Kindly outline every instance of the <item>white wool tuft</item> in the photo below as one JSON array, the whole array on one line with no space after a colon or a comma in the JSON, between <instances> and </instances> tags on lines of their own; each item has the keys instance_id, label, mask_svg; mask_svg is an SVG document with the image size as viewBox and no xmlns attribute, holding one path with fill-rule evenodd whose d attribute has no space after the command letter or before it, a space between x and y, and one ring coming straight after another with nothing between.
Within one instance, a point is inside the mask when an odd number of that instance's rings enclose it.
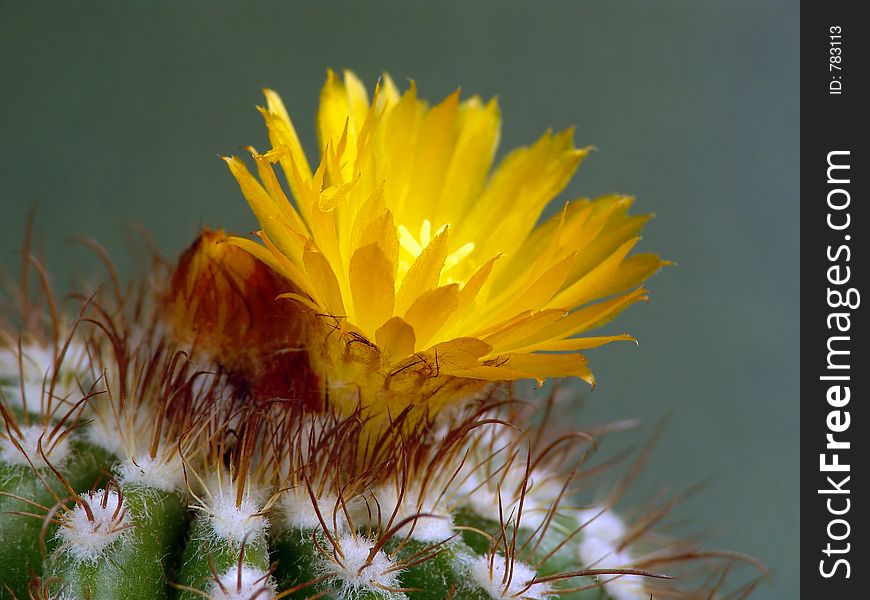
<instances>
[{"instance_id":1,"label":"white wool tuft","mask_svg":"<svg viewBox=\"0 0 870 600\"><path fill-rule=\"evenodd\" d=\"M532 584L527 590L528 583L536 577L536 571L529 566L518 561L513 562L511 579L509 583L505 583L506 568L510 568L510 563L502 556L492 557L485 555L474 558L470 565L470 574L475 583L489 594L493 600L522 598L524 600L542 600L548 597L550 587L544 583Z\"/></svg>"},{"instance_id":2,"label":"white wool tuft","mask_svg":"<svg viewBox=\"0 0 870 600\"><path fill-rule=\"evenodd\" d=\"M137 410L128 410L119 417L106 405L96 404L102 411L98 410L94 419L86 430L87 437L90 442L118 456L124 457L137 456L143 454L147 451L147 446L136 448L137 442L149 444L153 430L154 420L154 411L143 405Z\"/></svg>"},{"instance_id":3,"label":"white wool tuft","mask_svg":"<svg viewBox=\"0 0 870 600\"><path fill-rule=\"evenodd\" d=\"M100 490L85 494L80 498L88 504L93 515L93 521L91 521L82 505L78 504L64 516L63 526L58 529L57 537L61 540L66 551L76 562L94 562L102 557L109 545L121 537L133 521L127 511L126 503L115 490Z\"/></svg>"},{"instance_id":4,"label":"white wool tuft","mask_svg":"<svg viewBox=\"0 0 870 600\"><path fill-rule=\"evenodd\" d=\"M461 470L452 483L454 502L457 498L475 513L487 519L498 521L500 505L504 520L516 519L522 498L523 510L520 522L525 529L537 529L544 523L551 509L562 496L565 479L563 475L541 467L534 469L526 476L527 465L524 458L527 441L516 431L496 423L480 426Z\"/></svg>"},{"instance_id":5,"label":"white wool tuft","mask_svg":"<svg viewBox=\"0 0 870 600\"><path fill-rule=\"evenodd\" d=\"M54 466L59 466L70 457L71 445L69 436L63 437L57 444L52 447L52 443L48 438L49 431L41 425L20 426L21 435L20 437L11 429L6 435L14 435L17 442L21 447L21 451L9 437L0 438L0 461L10 465L22 465L26 466L32 464L37 468L48 467L39 450L39 443L42 438L42 451Z\"/></svg>"},{"instance_id":6,"label":"white wool tuft","mask_svg":"<svg viewBox=\"0 0 870 600\"><path fill-rule=\"evenodd\" d=\"M337 553L329 559L321 558L320 573L334 578L341 589L340 598L356 598L366 591L389 597L393 595L387 590L399 588L398 570L394 570L394 564L391 558L380 549L369 564L368 557L374 545L372 541L361 536L357 537L349 535L337 539L342 554Z\"/></svg>"},{"instance_id":7,"label":"white wool tuft","mask_svg":"<svg viewBox=\"0 0 870 600\"><path fill-rule=\"evenodd\" d=\"M25 380L37 381L41 382L52 369L54 365L54 349L33 344L24 344L22 347L20 364L17 348L5 349L0 354L0 378L18 380L22 375Z\"/></svg>"},{"instance_id":8,"label":"white wool tuft","mask_svg":"<svg viewBox=\"0 0 870 600\"><path fill-rule=\"evenodd\" d=\"M23 379L25 397L29 407L35 408L40 406L48 395L55 366L55 354L53 348L27 343L22 348L20 362L17 348L0 348L0 397L12 406L22 407L21 383ZM76 401L82 398L77 380L91 380L93 368L85 346L74 341L69 344L55 381L53 392L54 401L66 399Z\"/></svg>"},{"instance_id":9,"label":"white wool tuft","mask_svg":"<svg viewBox=\"0 0 870 600\"><path fill-rule=\"evenodd\" d=\"M232 494L225 495L221 494L209 508L210 513L210 524L217 538L239 544L244 541L250 543L265 537L268 522L265 517L260 514L262 508L258 502L247 493L238 507Z\"/></svg>"},{"instance_id":10,"label":"white wool tuft","mask_svg":"<svg viewBox=\"0 0 870 600\"><path fill-rule=\"evenodd\" d=\"M591 568L602 569L633 568L633 556L626 550L619 551L616 547L605 541L597 538L584 538L578 546L578 557L583 564Z\"/></svg>"},{"instance_id":11,"label":"white wool tuft","mask_svg":"<svg viewBox=\"0 0 870 600\"><path fill-rule=\"evenodd\" d=\"M603 510L599 508L580 510L581 522L587 522L581 533L582 537L577 547L578 558L582 564L590 568L601 569L633 568L633 557L628 550L618 550L619 542L626 534L626 527L622 519L611 510ZM613 600L648 600L650 594L645 588L644 577L633 575L607 575L601 577L604 582L604 588Z\"/></svg>"},{"instance_id":12,"label":"white wool tuft","mask_svg":"<svg viewBox=\"0 0 870 600\"><path fill-rule=\"evenodd\" d=\"M612 544L617 544L626 535L626 527L624 522L614 511L597 507L578 511L578 517L581 524L585 524L582 530L582 535L589 537L594 537Z\"/></svg>"},{"instance_id":13,"label":"white wool tuft","mask_svg":"<svg viewBox=\"0 0 870 600\"><path fill-rule=\"evenodd\" d=\"M450 538L454 535L453 524L453 520L450 515L444 514L445 515L426 516L422 516L400 529L396 535L400 538L410 534L410 538L425 543L437 543L442 542ZM402 511L397 516L397 520L403 519L407 516Z\"/></svg>"},{"instance_id":14,"label":"white wool tuft","mask_svg":"<svg viewBox=\"0 0 870 600\"><path fill-rule=\"evenodd\" d=\"M272 600L276 594L275 586L269 574L264 571L243 565L241 569L241 579L238 567L232 567L219 577L219 582L214 582L210 591L210 597L214 600L249 600L253 598L257 600Z\"/></svg>"},{"instance_id":15,"label":"white wool tuft","mask_svg":"<svg viewBox=\"0 0 870 600\"><path fill-rule=\"evenodd\" d=\"M292 530L309 531L323 527L313 504L310 496L304 487L297 487L285 492L281 499L280 505L284 516L284 524ZM325 495L316 499L317 507L330 532L339 533L346 531L349 527L346 514L334 495Z\"/></svg>"},{"instance_id":16,"label":"white wool tuft","mask_svg":"<svg viewBox=\"0 0 870 600\"><path fill-rule=\"evenodd\" d=\"M7 385L0 385L0 400L4 401L6 405L15 408L22 409L25 403L22 397L22 392L20 383L17 381ZM32 411L40 407L43 397L43 385L42 381L33 381L25 380L24 385L24 397L27 403L28 411Z\"/></svg>"},{"instance_id":17,"label":"white wool tuft","mask_svg":"<svg viewBox=\"0 0 870 600\"><path fill-rule=\"evenodd\" d=\"M644 583L644 577L635 575L623 575L609 581L605 584L605 588L609 596L612 600L649 600L650 594L646 589Z\"/></svg>"},{"instance_id":18,"label":"white wool tuft","mask_svg":"<svg viewBox=\"0 0 870 600\"><path fill-rule=\"evenodd\" d=\"M98 415L85 430L85 434L89 442L113 454L120 456L126 455L124 437L120 434L119 429L113 422L106 422Z\"/></svg>"},{"instance_id":19,"label":"white wool tuft","mask_svg":"<svg viewBox=\"0 0 870 600\"><path fill-rule=\"evenodd\" d=\"M487 463L487 469L479 468L465 477L460 490L465 495L468 507L482 517L496 521L500 519L499 508L501 504L504 519L516 519L522 498L522 510L521 523L522 527L534 530L540 527L546 519L552 507L560 498L565 479L541 469L532 471L525 486L525 495L523 489L526 473L526 465L521 461L515 461L505 467L494 476L487 478L486 470L501 467L495 463Z\"/></svg>"},{"instance_id":20,"label":"white wool tuft","mask_svg":"<svg viewBox=\"0 0 870 600\"><path fill-rule=\"evenodd\" d=\"M13 381L18 379L19 375L19 367L17 354L12 348L4 347L0 347L0 381L7 380Z\"/></svg>"},{"instance_id":21,"label":"white wool tuft","mask_svg":"<svg viewBox=\"0 0 870 600\"><path fill-rule=\"evenodd\" d=\"M25 346L22 350L20 363L17 348L0 347L0 398L9 406L21 409L24 405L22 398L21 382L23 378L24 395L27 401L28 407L39 407L43 397L43 385L44 375L50 368L53 362L46 362L45 353L37 346Z\"/></svg>"},{"instance_id":22,"label":"white wool tuft","mask_svg":"<svg viewBox=\"0 0 870 600\"><path fill-rule=\"evenodd\" d=\"M542 526L553 507L561 498L565 481L562 476L542 470L534 470L530 474L523 502L523 512L521 518L522 527L535 530ZM516 508L519 509L519 494L516 499ZM522 465L523 471L526 465Z\"/></svg>"},{"instance_id":23,"label":"white wool tuft","mask_svg":"<svg viewBox=\"0 0 870 600\"><path fill-rule=\"evenodd\" d=\"M166 457L161 448L154 459L148 454L134 458L130 458L122 462L119 468L119 477L122 482L128 484L137 484L153 488L170 493L182 489L184 485L184 478L183 463L178 455Z\"/></svg>"},{"instance_id":24,"label":"white wool tuft","mask_svg":"<svg viewBox=\"0 0 870 600\"><path fill-rule=\"evenodd\" d=\"M394 485L385 485L372 492L370 503L374 514L380 507L382 522L379 527L386 527L387 522L395 511L396 513L391 526L397 525L403 520L420 515L425 515L410 521L396 532L396 538L402 538L409 535L411 539L428 543L442 542L454 535L452 517L439 502L440 488L434 486L432 491L424 493L418 489L409 490L403 496L397 512L396 507L399 502L399 494ZM372 524L378 527L377 514L372 515Z\"/></svg>"}]
</instances>

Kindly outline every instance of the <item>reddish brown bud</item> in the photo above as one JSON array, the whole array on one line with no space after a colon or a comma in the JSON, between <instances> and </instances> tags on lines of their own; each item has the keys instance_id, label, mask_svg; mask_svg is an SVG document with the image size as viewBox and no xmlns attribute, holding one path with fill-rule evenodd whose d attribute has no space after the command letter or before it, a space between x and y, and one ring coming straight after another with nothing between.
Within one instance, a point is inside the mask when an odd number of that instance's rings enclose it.
<instances>
[{"instance_id":1,"label":"reddish brown bud","mask_svg":"<svg viewBox=\"0 0 870 600\"><path fill-rule=\"evenodd\" d=\"M225 369L246 390L263 399L270 399L274 397L299 399L310 405L319 401L318 387L302 344L304 319L294 303L276 298L281 294L298 291L290 282L274 273L269 267L243 249L229 242L225 231L205 229L193 244L181 255L165 301L167 319L175 336Z\"/></svg>"}]
</instances>

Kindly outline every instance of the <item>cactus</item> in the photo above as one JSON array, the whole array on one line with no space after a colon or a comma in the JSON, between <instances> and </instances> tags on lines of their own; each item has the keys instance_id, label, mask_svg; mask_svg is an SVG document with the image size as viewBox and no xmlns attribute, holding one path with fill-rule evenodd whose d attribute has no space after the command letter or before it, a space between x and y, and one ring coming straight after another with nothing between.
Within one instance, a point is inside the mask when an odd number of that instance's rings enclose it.
<instances>
[{"instance_id":1,"label":"cactus","mask_svg":"<svg viewBox=\"0 0 870 600\"><path fill-rule=\"evenodd\" d=\"M40 287L35 295L26 269L0 333L0 598L77 599L189 599L480 600L565 598L577 600L726 597L725 574L745 556L699 550L692 541L669 538L653 531L675 503L654 504L630 521L616 507L646 456L645 451L614 484L618 460L599 452L625 423L573 432L557 425L572 399L562 392L524 402L515 380L575 376L594 382L581 351L630 336L575 337L604 323L647 294L638 284L666 263L651 255L627 256L646 217L628 216L629 199L616 197L574 202L553 219L533 229L538 213L563 187L586 152L574 148L570 134L545 135L535 146L513 152L486 182L498 133L498 108L475 98L460 104L457 93L431 109L410 89L401 96L386 75L371 100L351 72L341 79L329 72L318 122L323 161L312 173L282 101L269 89L264 114L273 148L264 155L252 150L258 179L236 158L225 158L261 225L261 244L206 229L173 268L160 259L139 285L122 286L114 272L110 288L72 296L75 311L59 307L35 258ZM296 204L291 204L272 170L275 162L283 168ZM748 595L755 583L730 590L735 596Z\"/></svg>"}]
</instances>

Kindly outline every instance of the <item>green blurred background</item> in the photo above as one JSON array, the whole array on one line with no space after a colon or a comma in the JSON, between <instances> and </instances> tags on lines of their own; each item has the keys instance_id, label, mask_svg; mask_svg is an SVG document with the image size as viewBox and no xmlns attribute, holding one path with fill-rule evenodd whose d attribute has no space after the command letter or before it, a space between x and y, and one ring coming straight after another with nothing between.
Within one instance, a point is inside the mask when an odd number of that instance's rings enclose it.
<instances>
[{"instance_id":1,"label":"green blurred background","mask_svg":"<svg viewBox=\"0 0 870 600\"><path fill-rule=\"evenodd\" d=\"M620 345L589 353L599 381L580 416L585 422L637 416L652 424L668 413L672 420L633 499L661 490L679 491L709 476L712 484L678 509L690 529L705 531L710 545L753 553L772 569L772 582L761 587L757 598L798 598L798 290L799 14L797 1L639 2L159 2L65 3L0 3L0 203L0 263L14 272L27 210L37 206L37 244L62 287L76 274L97 273L95 260L69 240L76 235L91 235L107 246L127 274L134 265L127 250L131 222L144 224L170 257L185 247L203 224L250 232L256 225L218 154L236 152L240 145L267 146L262 121L254 109L264 84L280 90L310 152L315 148L314 114L326 67L352 68L370 84L385 69L399 82L414 77L423 96L438 100L458 85L467 93L499 96L504 118L502 150L531 142L547 128L577 125L577 144L598 146L568 188L565 198L615 192L636 194L638 211L658 213L642 244L679 263L651 280L653 302L632 309L610 329L634 333L640 346Z\"/></svg>"}]
</instances>

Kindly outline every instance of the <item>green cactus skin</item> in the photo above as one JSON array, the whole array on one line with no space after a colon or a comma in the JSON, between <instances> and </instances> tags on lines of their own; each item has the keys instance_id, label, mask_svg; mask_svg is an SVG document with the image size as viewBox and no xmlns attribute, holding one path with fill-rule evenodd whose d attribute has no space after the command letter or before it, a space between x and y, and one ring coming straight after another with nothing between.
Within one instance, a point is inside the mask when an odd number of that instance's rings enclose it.
<instances>
[{"instance_id":1,"label":"green cactus skin","mask_svg":"<svg viewBox=\"0 0 870 600\"><path fill-rule=\"evenodd\" d=\"M0 598L28 598L26 587L31 574L38 575L42 573L43 558L39 542L43 523L40 519L11 513L16 512L41 513L40 509L23 501L4 495L0 495ZM56 505L55 496L45 487L48 483L56 496L64 500L70 493L48 467L39 468L44 483L29 465L10 465L0 462L0 491L20 497L50 508ZM69 458L63 463L61 471L68 484L75 490L91 489L114 459L104 450L80 441L74 441ZM55 525L51 525L46 529L45 540L46 548L49 553L56 544L54 537Z\"/></svg>"},{"instance_id":2,"label":"green cactus skin","mask_svg":"<svg viewBox=\"0 0 870 600\"><path fill-rule=\"evenodd\" d=\"M272 548L272 559L276 564L275 576L279 590L291 588L302 583L313 580L318 576L316 568L316 558L319 553L312 541L313 532L305 532L298 530L289 530L274 536L271 542ZM305 598L312 594L314 587L308 587L291 594L289 598ZM328 543L324 537L323 542Z\"/></svg>"},{"instance_id":3,"label":"green cactus skin","mask_svg":"<svg viewBox=\"0 0 870 600\"><path fill-rule=\"evenodd\" d=\"M184 587L208 593L213 585L214 573L225 573L239 563L240 545L216 539L206 513L200 511L193 520L185 543L184 528L186 508L183 495L132 485L121 486L135 526L107 549L103 558L94 562L77 562L50 537L46 540L54 549L46 562L46 581L52 581L52 592L63 590L65 599L113 600L119 598L142 600L173 598L180 600L198 600L203 596ZM385 544L383 550L403 566L398 579L405 593L384 594L373 590L357 590L355 600L442 600L449 598L468 600L491 600L489 593L474 584L468 572L468 562L489 551L489 540L481 534L465 530L461 535L437 547L430 543L396 536ZM318 594L333 600L345 600L335 580L324 578L320 565L324 550L330 552L330 542L322 532L290 530L272 536L268 545L264 539L245 545L243 563L266 573L272 561L279 592L321 578L316 584L303 587L287 597L302 599ZM28 567L35 571L40 565L38 539L40 524L35 518L21 522L34 523L26 528L8 526L9 515L4 515L5 533L16 531L18 551L4 542L3 583L16 585L12 589L19 598L27 598ZM78 443L76 465L83 467L89 462L90 469L81 480L92 480L109 458L104 452ZM576 559L570 560L574 545L570 543L539 567L539 576L577 569ZM456 525L476 527L494 536L500 529L498 524L463 508L454 515ZM608 596L601 588L559 596L571 600L607 600ZM15 469L3 466L4 480L20 494L24 488L21 477L13 481L7 474ZM551 526L570 530L574 523L570 518ZM537 554L546 554L552 548L545 537ZM521 545L532 532L521 528L517 543ZM177 575L170 568L180 555L180 565ZM564 538L559 534L553 536L553 544ZM316 534L320 549L313 543Z\"/></svg>"},{"instance_id":4,"label":"green cactus skin","mask_svg":"<svg viewBox=\"0 0 870 600\"><path fill-rule=\"evenodd\" d=\"M78 562L58 544L55 524L47 530L45 539L49 556L44 562L39 541L42 522L36 518L12 515L7 511L40 512L37 508L5 495L0 501L0 531L0 598L27 598L30 578L44 570L51 599L62 593L64 600L198 600L215 591L215 579L238 567L242 544L218 539L211 524L209 511L188 508L188 496L179 492L166 492L136 484L122 484L119 488L126 501L133 526L107 548L97 561ZM515 533L509 523L505 527L466 506L451 511L456 537L442 544L427 543L398 533L384 543L382 550L396 568L393 587L401 591L385 591L373 586L348 590L344 576L326 573L333 545L323 531L280 530L281 513L267 514L275 528L263 527L269 534L245 543L242 564L266 575L272 566L277 591L297 589L286 597L302 600L313 596L334 600L492 600L500 595L481 587L471 567L493 550L501 555ZM555 514L543 536L523 520L514 545L520 552L517 559L535 567L537 578L579 570L578 545L584 533L574 534L582 523L570 512ZM115 459L108 451L74 439L70 456L60 465L63 477L79 494L93 488ZM0 482L4 491L51 508L56 502L30 467L0 464ZM609 600L606 589L598 588L558 595L566 600ZM60 498L67 498L70 492L47 467L40 472ZM590 577L550 583L552 590L595 585ZM377 536L377 531L359 532L358 536ZM270 599L271 592L260 595Z\"/></svg>"},{"instance_id":5,"label":"green cactus skin","mask_svg":"<svg viewBox=\"0 0 870 600\"><path fill-rule=\"evenodd\" d=\"M470 584L465 569L465 564L474 551L460 539L454 539L433 549L433 544L412 540L397 539L386 543L386 551L400 560L406 561L410 565L401 572L400 577L403 587L410 588L406 595L415 600L436 600L450 597L471 600L489 600L486 593ZM422 556L433 556L421 562L417 562Z\"/></svg>"},{"instance_id":6,"label":"green cactus skin","mask_svg":"<svg viewBox=\"0 0 870 600\"><path fill-rule=\"evenodd\" d=\"M396 594L389 596L373 591L360 591L353 597L362 600L381 600L400 597L410 600L442 600L449 598L468 600L491 600L490 596L472 582L467 573L467 562L478 554L462 541L455 539L436 547L431 543L395 538L384 544L384 550L398 561L407 561L399 576L401 587L406 590L402 596ZM313 543L313 536L317 534L320 547L328 552L330 547L328 539L321 533L295 531L286 532L273 539L273 560L277 563L276 576L279 590L286 589L317 578L320 572L317 566L317 558L323 554ZM330 581L326 580L291 594L290 598L307 598L316 593L325 593L323 597L335 600L344 600L345 596L338 594ZM585 595L583 600L593 600ZM425 556L427 560L418 560Z\"/></svg>"},{"instance_id":7,"label":"green cactus skin","mask_svg":"<svg viewBox=\"0 0 870 600\"><path fill-rule=\"evenodd\" d=\"M579 535L570 535L582 526L576 519L557 514L552 520L548 527L546 535L521 526L517 536L516 547L535 548L533 559L537 567L537 575L542 577L579 570L576 555L576 545L579 540ZM482 555L488 551L489 538L474 530L482 531L495 538L501 534L501 526L497 521L485 518L463 507L454 514L455 525L475 528L462 530L462 541L472 551L468 554ZM608 600L609 596L602 587L577 592L560 594L558 598L565 600ZM569 580L564 584L564 588L580 587L584 585L576 580ZM512 536L512 529L507 528L507 535ZM563 544L564 539L570 536L571 540Z\"/></svg>"},{"instance_id":8,"label":"green cactus skin","mask_svg":"<svg viewBox=\"0 0 870 600\"><path fill-rule=\"evenodd\" d=\"M540 536L540 532L521 525L517 535L516 548L528 548L528 553L533 551L533 560L538 566L537 571L539 576L548 576L577 570L577 562L573 544L561 542L580 526L576 519L556 515L547 527L547 535ZM489 538L474 530L483 531L494 539L501 535L501 525L496 521L482 517L466 509L460 509L454 517L457 525L474 528L476 530L464 529L462 533L463 541L467 544L478 554L485 554L489 548ZM508 527L507 536L513 536L513 529ZM576 544L578 536L574 534Z\"/></svg>"},{"instance_id":9,"label":"green cactus skin","mask_svg":"<svg viewBox=\"0 0 870 600\"><path fill-rule=\"evenodd\" d=\"M185 537L186 497L179 492L169 493L137 485L121 485L134 526L107 549L101 560L81 563L59 548L52 525L45 538L50 555L45 562L46 580L55 594L63 590L65 599L113 600L121 597L133 600L199 600L203 594L213 590L214 573L221 574L239 565L240 544L216 539L206 512L198 510ZM474 583L467 568L471 561L491 551L491 537L467 528L479 529L495 539L502 533L500 524L463 507L453 514L458 535L441 546L406 538L399 534L385 543L383 549L402 569L398 576L399 586L406 591L387 594L377 590L356 589L355 600L442 600L446 598L469 600L492 600L492 596ZM262 538L246 544L242 563L266 573L272 561L278 591L300 586L299 590L286 597L302 599L318 594L334 600L346 600L338 580L324 577L323 554L331 551L330 542L322 532L287 530L272 534L268 542ZM0 589L0 598L26 598L30 573L39 574L43 563L38 540L42 524L38 519L0 513L0 579L9 589ZM113 459L106 451L75 440L72 454L64 466L63 474L72 487L80 491L91 489ZM49 507L55 501L29 467L0 465L0 478L4 490ZM557 515L529 561L534 562L550 553L579 524L575 518ZM538 565L538 576L577 570L576 540L570 541ZM608 600L604 589L592 589L559 596L568 600ZM6 496L0 498L2 511L32 511L22 502ZM69 494L49 469L41 470L58 495L64 497ZM518 548L536 533L523 526L517 535ZM563 587L574 587L575 581L567 581ZM576 585L591 583L587 578ZM311 586L303 584L320 579Z\"/></svg>"},{"instance_id":10,"label":"green cactus skin","mask_svg":"<svg viewBox=\"0 0 870 600\"><path fill-rule=\"evenodd\" d=\"M61 549L55 550L46 562L47 579L57 578L56 589L62 589L66 600L103 600L127 598L138 600L158 600L167 598L167 567L171 556L182 540L185 507L182 495L139 486L121 486L134 526L124 535L112 543L99 560L92 562L78 562Z\"/></svg>"},{"instance_id":11,"label":"green cactus skin","mask_svg":"<svg viewBox=\"0 0 870 600\"><path fill-rule=\"evenodd\" d=\"M466 544L473 550L475 554L485 554L489 548L490 543L489 538L479 532L483 531L491 535L498 535L499 531L499 525L496 521L484 519L466 508L460 508L454 516L454 521L456 525L466 527L462 530L462 540Z\"/></svg>"},{"instance_id":12,"label":"green cactus skin","mask_svg":"<svg viewBox=\"0 0 870 600\"><path fill-rule=\"evenodd\" d=\"M242 546L238 543L217 539L209 523L209 517L205 512L199 512L193 520L183 553L180 568L175 582L180 586L176 596L177 600L201 600L204 596L182 588L186 587L207 592L211 588L215 572L219 575L238 565ZM266 572L269 566L269 552L267 543L263 538L245 544L242 563Z\"/></svg>"}]
</instances>

